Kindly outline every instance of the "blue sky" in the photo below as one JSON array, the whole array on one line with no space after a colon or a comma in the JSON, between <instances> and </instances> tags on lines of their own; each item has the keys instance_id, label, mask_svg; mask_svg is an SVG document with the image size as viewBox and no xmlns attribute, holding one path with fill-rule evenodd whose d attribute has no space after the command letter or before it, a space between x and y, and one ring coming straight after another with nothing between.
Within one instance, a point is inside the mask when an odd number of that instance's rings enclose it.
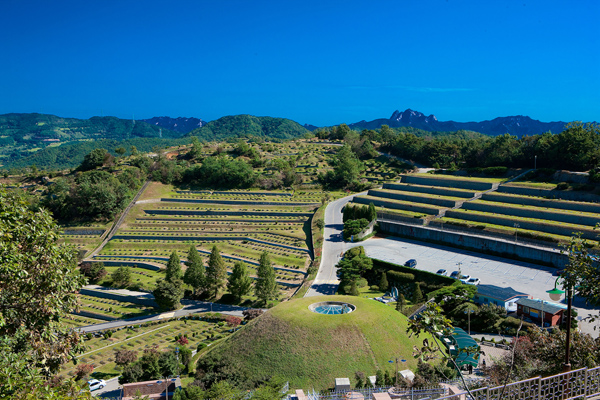
<instances>
[{"instance_id":1,"label":"blue sky","mask_svg":"<svg viewBox=\"0 0 600 400\"><path fill-rule=\"evenodd\" d=\"M543 121L600 121L600 38L597 22L600 18L600 1L480 1L433 0L359 1L258 1L203 0L187 1L122 0L50 1L1 0L0 15L0 113L35 112L82 118L103 114L138 119L156 116L195 116L209 121L225 115L246 114L285 117L319 126L389 117L394 110L414 109L442 120L476 121L511 115L527 115Z\"/></svg>"}]
</instances>

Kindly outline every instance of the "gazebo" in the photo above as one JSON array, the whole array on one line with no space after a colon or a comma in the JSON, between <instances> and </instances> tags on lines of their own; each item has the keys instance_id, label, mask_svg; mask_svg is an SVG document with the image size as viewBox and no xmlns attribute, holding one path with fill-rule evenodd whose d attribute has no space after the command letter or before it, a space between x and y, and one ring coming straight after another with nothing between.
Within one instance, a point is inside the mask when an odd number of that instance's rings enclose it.
<instances>
[{"instance_id":1,"label":"gazebo","mask_svg":"<svg viewBox=\"0 0 600 400\"><path fill-rule=\"evenodd\" d=\"M479 352L480 348L476 341L461 328L454 327L452 335L444 336L443 341L446 345L450 354L454 359L456 363L459 367L466 365L470 365L477 368L479 361Z\"/></svg>"}]
</instances>

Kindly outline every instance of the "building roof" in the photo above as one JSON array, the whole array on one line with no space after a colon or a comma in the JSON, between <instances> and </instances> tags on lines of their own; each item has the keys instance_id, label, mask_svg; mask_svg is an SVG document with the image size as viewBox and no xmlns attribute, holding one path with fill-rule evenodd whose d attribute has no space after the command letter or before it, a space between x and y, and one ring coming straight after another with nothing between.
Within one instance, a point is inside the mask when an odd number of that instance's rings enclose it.
<instances>
[{"instance_id":1,"label":"building roof","mask_svg":"<svg viewBox=\"0 0 600 400\"><path fill-rule=\"evenodd\" d=\"M181 381L179 377L167 380L156 380L123 384L123 400L135 397L138 393L143 396L147 396L150 398L157 398L164 397L166 388L168 387L168 392L169 396L173 395L176 389L181 387Z\"/></svg>"},{"instance_id":2,"label":"building roof","mask_svg":"<svg viewBox=\"0 0 600 400\"><path fill-rule=\"evenodd\" d=\"M477 288L477 295L493 298L505 302L514 298L519 297L526 297L529 296L525 293L519 292L510 287L506 288L503 288L492 285L488 285L480 284Z\"/></svg>"},{"instance_id":3,"label":"building roof","mask_svg":"<svg viewBox=\"0 0 600 400\"><path fill-rule=\"evenodd\" d=\"M544 313L555 314L566 309L565 305L549 302L544 300L536 299L532 299L522 298L517 301L516 304L531 308L535 310L541 310L543 309Z\"/></svg>"},{"instance_id":4,"label":"building roof","mask_svg":"<svg viewBox=\"0 0 600 400\"><path fill-rule=\"evenodd\" d=\"M475 340L462 329L454 326L452 335L444 338L449 339L457 345L449 345L449 350L451 355L456 357L455 361L458 366L470 364L474 367L477 367L479 360L479 346ZM477 347L477 351L469 351L465 349L472 349ZM448 346L448 343L445 339L444 341Z\"/></svg>"}]
</instances>

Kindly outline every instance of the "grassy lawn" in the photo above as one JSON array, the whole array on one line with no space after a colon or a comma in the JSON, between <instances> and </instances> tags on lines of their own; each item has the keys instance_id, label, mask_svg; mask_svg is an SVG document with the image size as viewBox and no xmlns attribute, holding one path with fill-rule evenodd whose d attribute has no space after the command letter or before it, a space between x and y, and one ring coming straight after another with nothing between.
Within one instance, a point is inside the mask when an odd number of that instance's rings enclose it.
<instances>
[{"instance_id":1,"label":"grassy lawn","mask_svg":"<svg viewBox=\"0 0 600 400\"><path fill-rule=\"evenodd\" d=\"M508 183L503 186L512 187L523 187L539 189L555 189L557 184L557 183L540 182L530 181L515 181Z\"/></svg>"},{"instance_id":2,"label":"grassy lawn","mask_svg":"<svg viewBox=\"0 0 600 400\"><path fill-rule=\"evenodd\" d=\"M116 301L115 300L103 299L85 295L78 295L79 307L82 311L86 311L121 319L125 319L140 316L154 314L158 313L159 311L152 307L147 307L132 303Z\"/></svg>"},{"instance_id":3,"label":"grassy lawn","mask_svg":"<svg viewBox=\"0 0 600 400\"><path fill-rule=\"evenodd\" d=\"M434 179L440 179L453 180L474 182L495 183L500 183L506 180L507 178L478 177L474 178L472 177L448 175L438 174L420 173L416 173L411 175L422 177Z\"/></svg>"},{"instance_id":4,"label":"grassy lawn","mask_svg":"<svg viewBox=\"0 0 600 400\"><path fill-rule=\"evenodd\" d=\"M418 346L424 338L409 337L406 333L407 318L393 308L373 300L359 297L339 296L324 296L298 299L282 303L235 334L211 351L217 357L221 354L229 354L239 371L255 379L260 376L285 376L293 387L323 389L333 387L335 377L349 377L353 383L356 370L373 376L378 368L392 372L393 366L388 361L399 356L407 359L407 367L414 369L418 361L412 358L413 346ZM355 312L343 315L321 315L309 311L308 305L321 301L339 301L352 303L357 307Z\"/></svg>"}]
</instances>

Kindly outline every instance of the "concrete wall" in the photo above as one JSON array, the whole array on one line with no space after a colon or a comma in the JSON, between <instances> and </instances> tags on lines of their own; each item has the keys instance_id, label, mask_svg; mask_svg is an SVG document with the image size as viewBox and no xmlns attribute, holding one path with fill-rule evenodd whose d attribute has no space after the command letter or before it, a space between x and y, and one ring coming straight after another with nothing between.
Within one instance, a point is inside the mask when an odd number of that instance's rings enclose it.
<instances>
[{"instance_id":1,"label":"concrete wall","mask_svg":"<svg viewBox=\"0 0 600 400\"><path fill-rule=\"evenodd\" d=\"M492 213L517 216L527 218L531 218L542 219L572 224L594 226L598 223L600 223L600 217L594 217L582 215L575 213L562 213L543 210L535 210L530 208L520 207L512 207L499 205L494 203L476 202L465 202L462 208L469 210L473 210Z\"/></svg>"},{"instance_id":2,"label":"concrete wall","mask_svg":"<svg viewBox=\"0 0 600 400\"><path fill-rule=\"evenodd\" d=\"M411 202L435 205L442 207L447 207L451 208L456 206L457 201L432 197L428 197L427 195L421 196L417 194L412 194L407 192L395 191L382 190L376 189L372 189L367 192L369 196L379 197Z\"/></svg>"},{"instance_id":3,"label":"concrete wall","mask_svg":"<svg viewBox=\"0 0 600 400\"><path fill-rule=\"evenodd\" d=\"M369 223L369 224L363 231L356 235L354 235L354 240L359 240L373 233L374 228L377 222L377 219L374 220Z\"/></svg>"},{"instance_id":4,"label":"concrete wall","mask_svg":"<svg viewBox=\"0 0 600 400\"><path fill-rule=\"evenodd\" d=\"M273 217L277 216L282 217L312 217L314 213L286 212L278 212L256 211L224 211L202 210L197 211L195 210L180 209L176 210L154 209L144 210L147 215L174 215L197 216L215 215L218 216L269 216Z\"/></svg>"},{"instance_id":5,"label":"concrete wall","mask_svg":"<svg viewBox=\"0 0 600 400\"><path fill-rule=\"evenodd\" d=\"M448 210L445 214L446 217L460 219L470 221L493 224L512 228L516 222L521 229L543 232L570 237L575 232L581 232L583 233L582 237L591 240L597 240L598 232L583 226L578 229L573 227L557 225L547 224L539 222L526 221L516 217L512 218L492 215L485 215L453 210Z\"/></svg>"},{"instance_id":6,"label":"concrete wall","mask_svg":"<svg viewBox=\"0 0 600 400\"><path fill-rule=\"evenodd\" d=\"M155 271L159 271L162 269L155 265L143 262L137 261L132 261L110 260L104 260L101 258L97 258L89 262L102 262L106 266L128 266L132 267L136 266L139 268ZM118 255L113 257L118 258Z\"/></svg>"},{"instance_id":7,"label":"concrete wall","mask_svg":"<svg viewBox=\"0 0 600 400\"><path fill-rule=\"evenodd\" d=\"M431 178L411 175L402 175L402 182L421 185L436 186L456 188L479 191L485 191L493 188L495 184L484 182L480 182L465 180L452 179L436 178L433 174Z\"/></svg>"},{"instance_id":8,"label":"concrete wall","mask_svg":"<svg viewBox=\"0 0 600 400\"><path fill-rule=\"evenodd\" d=\"M588 192L570 191L562 191L554 189L551 190L547 189L542 189L519 187L514 187L502 185L498 187L498 192L516 194L521 195L543 197L551 199L558 199L574 201L593 202L600 202L600 196Z\"/></svg>"},{"instance_id":9,"label":"concrete wall","mask_svg":"<svg viewBox=\"0 0 600 400\"><path fill-rule=\"evenodd\" d=\"M356 196L353 200L354 203L362 204L366 204L373 203L377 207L385 207L391 209L396 209L419 213L434 215L439 215L440 211L439 208L424 206L426 205L419 205L400 203L370 197Z\"/></svg>"},{"instance_id":10,"label":"concrete wall","mask_svg":"<svg viewBox=\"0 0 600 400\"><path fill-rule=\"evenodd\" d=\"M498 193L491 192L483 195L482 200L492 201L515 204L528 205L540 207L560 209L594 213L600 213L600 204L595 203L575 202L568 202L537 197L516 197Z\"/></svg>"},{"instance_id":11,"label":"concrete wall","mask_svg":"<svg viewBox=\"0 0 600 400\"><path fill-rule=\"evenodd\" d=\"M124 302L128 302L141 305L152 307L159 307L151 294L148 294L147 297L141 297L121 295L113 292L94 290L82 288L79 293L83 295L93 296L95 297L113 300Z\"/></svg>"},{"instance_id":12,"label":"concrete wall","mask_svg":"<svg viewBox=\"0 0 600 400\"><path fill-rule=\"evenodd\" d=\"M211 199L190 199L168 198L161 198L161 202L180 203L214 204L221 204L244 205L259 205L266 206L264 205L287 206L320 206L321 203L294 202L282 201L278 202L260 201L255 201L233 200Z\"/></svg>"},{"instance_id":13,"label":"concrete wall","mask_svg":"<svg viewBox=\"0 0 600 400\"><path fill-rule=\"evenodd\" d=\"M387 189L405 191L412 192L433 194L437 195L457 197L466 198L471 198L475 196L478 192L467 192L460 190L456 190L451 188L437 187L433 187L417 185L388 183L383 183L383 189Z\"/></svg>"},{"instance_id":14,"label":"concrete wall","mask_svg":"<svg viewBox=\"0 0 600 400\"><path fill-rule=\"evenodd\" d=\"M394 235L411 238L411 239L444 244L453 247L457 247L486 254L490 254L554 266L558 268L564 267L568 262L568 258L566 255L513 243L499 241L491 238L471 236L460 233L449 232L417 226L398 223L392 223L385 221L380 221L379 226L381 231Z\"/></svg>"},{"instance_id":15,"label":"concrete wall","mask_svg":"<svg viewBox=\"0 0 600 400\"><path fill-rule=\"evenodd\" d=\"M399 215L386 213L381 211L377 213L377 219L380 220L385 219L389 220L396 221L406 222L411 224L424 225L426 219L422 218L417 218Z\"/></svg>"}]
</instances>

